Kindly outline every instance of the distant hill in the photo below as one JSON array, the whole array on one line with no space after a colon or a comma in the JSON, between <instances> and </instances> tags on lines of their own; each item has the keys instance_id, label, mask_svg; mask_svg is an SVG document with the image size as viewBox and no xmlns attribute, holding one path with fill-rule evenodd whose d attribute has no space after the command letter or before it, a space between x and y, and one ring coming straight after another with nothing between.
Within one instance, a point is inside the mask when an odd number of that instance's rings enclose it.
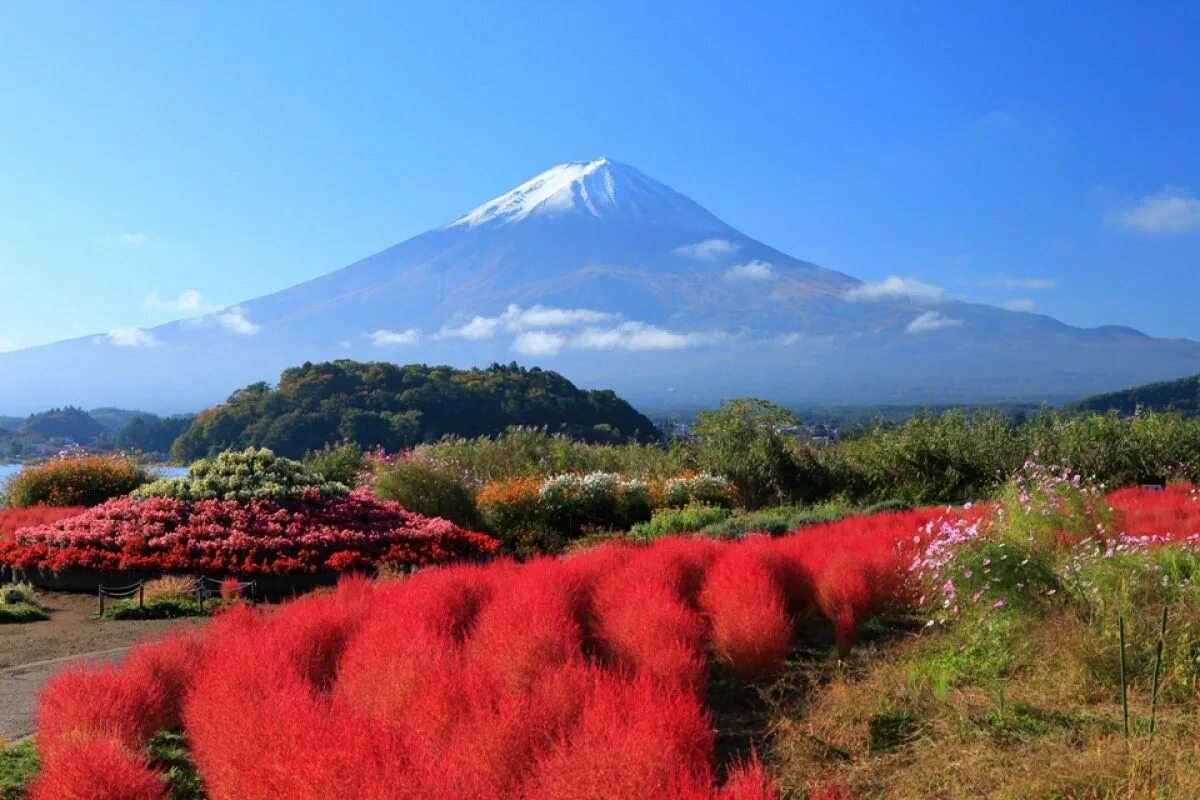
<instances>
[{"instance_id":1,"label":"distant hill","mask_svg":"<svg viewBox=\"0 0 1200 800\"><path fill-rule=\"evenodd\" d=\"M26 436L58 440L69 440L79 443L88 443L104 435L108 431L103 425L82 409L70 406L66 406L31 415L20 425L17 432Z\"/></svg>"},{"instance_id":2,"label":"distant hill","mask_svg":"<svg viewBox=\"0 0 1200 800\"><path fill-rule=\"evenodd\" d=\"M392 451L449 435L474 436L497 434L514 425L535 426L596 442L649 441L658 435L651 421L611 391L583 391L556 372L510 364L463 371L450 367L339 360L285 370L276 388L260 382L235 392L225 404L202 412L174 443L171 455L185 461L247 446L262 446L293 458L330 443L353 442L365 448L380 446Z\"/></svg>"},{"instance_id":3,"label":"distant hill","mask_svg":"<svg viewBox=\"0 0 1200 800\"><path fill-rule=\"evenodd\" d=\"M110 432L115 433L120 430L139 417L151 417L156 416L143 411L106 407L93 409L88 412L90 416L102 425Z\"/></svg>"},{"instance_id":4,"label":"distant hill","mask_svg":"<svg viewBox=\"0 0 1200 800\"><path fill-rule=\"evenodd\" d=\"M1124 390L1092 396L1066 406L1066 410L1075 411L1098 412L1116 411L1123 415L1130 415L1140 408L1147 411L1177 411L1189 416L1200 414L1200 374L1176 380L1152 383Z\"/></svg>"}]
</instances>

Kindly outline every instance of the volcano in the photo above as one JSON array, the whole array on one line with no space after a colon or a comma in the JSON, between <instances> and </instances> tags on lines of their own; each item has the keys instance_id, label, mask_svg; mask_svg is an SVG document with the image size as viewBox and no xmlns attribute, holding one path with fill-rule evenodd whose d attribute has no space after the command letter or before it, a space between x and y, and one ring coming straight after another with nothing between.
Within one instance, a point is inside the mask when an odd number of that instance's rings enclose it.
<instances>
[{"instance_id":1,"label":"volcano","mask_svg":"<svg viewBox=\"0 0 1200 800\"><path fill-rule=\"evenodd\" d=\"M558 165L448 223L322 277L213 313L152 328L117 331L0 354L0 409L17 414L55 405L128 406L175 412L211 405L247 383L273 380L286 366L339 358L476 366L512 360L556 370L582 386L612 388L635 403L660 407L710 405L723 398L754 395L790 404L1053 402L1200 372L1200 343L1179 339L1155 339L1126 327L1077 328L1043 315L963 302L920 284L896 280L873 284L787 255L743 234L683 195L630 166L604 158Z\"/></svg>"}]
</instances>

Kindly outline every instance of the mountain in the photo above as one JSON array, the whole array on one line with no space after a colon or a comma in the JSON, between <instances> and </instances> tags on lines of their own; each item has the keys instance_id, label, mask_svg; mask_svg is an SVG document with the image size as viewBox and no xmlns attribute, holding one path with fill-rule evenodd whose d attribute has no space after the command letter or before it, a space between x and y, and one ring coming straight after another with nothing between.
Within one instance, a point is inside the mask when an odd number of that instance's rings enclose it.
<instances>
[{"instance_id":1,"label":"mountain","mask_svg":"<svg viewBox=\"0 0 1200 800\"><path fill-rule=\"evenodd\" d=\"M1150 411L1177 411L1188 416L1200 415L1200 374L1172 381L1158 382L1118 391L1091 396L1066 406L1066 411L1101 412L1116 411L1122 415L1130 415L1139 410Z\"/></svg>"},{"instance_id":2,"label":"mountain","mask_svg":"<svg viewBox=\"0 0 1200 800\"><path fill-rule=\"evenodd\" d=\"M871 284L790 256L742 234L688 198L630 166L600 159L561 165L439 227L327 275L211 314L146 330L123 330L0 355L0 409L11 412L64 403L149 407L155 411L187 410L218 401L238 386L271 378L293 364L346 358L477 366L517 359L559 371L580 385L613 388L636 403L661 407L710 404L723 397L757 395L793 404L865 403L1054 402L1200 371L1200 343L1153 339L1126 327L1080 329L1042 315L962 302L902 281Z\"/></svg>"}]
</instances>

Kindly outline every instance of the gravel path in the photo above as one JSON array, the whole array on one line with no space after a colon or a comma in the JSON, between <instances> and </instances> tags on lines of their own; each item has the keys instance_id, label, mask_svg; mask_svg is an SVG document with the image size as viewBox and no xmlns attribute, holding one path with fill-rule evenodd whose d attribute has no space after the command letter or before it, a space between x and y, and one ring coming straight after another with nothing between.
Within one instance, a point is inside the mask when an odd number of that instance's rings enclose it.
<instances>
[{"instance_id":1,"label":"gravel path","mask_svg":"<svg viewBox=\"0 0 1200 800\"><path fill-rule=\"evenodd\" d=\"M199 619L136 621L100 621L93 618L96 612L96 600L93 596L59 593L39 593L39 599L50 612L50 620L29 623L0 625L0 737L13 740L30 734L37 692L49 677L73 663L96 663L119 660L130 647L139 642L160 637L169 631L204 623Z\"/></svg>"},{"instance_id":2,"label":"gravel path","mask_svg":"<svg viewBox=\"0 0 1200 800\"><path fill-rule=\"evenodd\" d=\"M0 737L9 741L15 741L31 734L33 730L33 718L37 693L45 682L57 672L74 664L85 663L97 664L107 662L118 662L128 650L127 646L109 650L79 655L69 656L0 669Z\"/></svg>"}]
</instances>

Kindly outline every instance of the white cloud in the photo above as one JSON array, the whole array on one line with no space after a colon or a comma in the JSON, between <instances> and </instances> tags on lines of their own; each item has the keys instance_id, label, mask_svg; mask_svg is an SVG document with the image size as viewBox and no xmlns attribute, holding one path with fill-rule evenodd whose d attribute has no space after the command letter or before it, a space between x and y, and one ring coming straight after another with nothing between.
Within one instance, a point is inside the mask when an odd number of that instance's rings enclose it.
<instances>
[{"instance_id":1,"label":"white cloud","mask_svg":"<svg viewBox=\"0 0 1200 800\"><path fill-rule=\"evenodd\" d=\"M420 331L416 329L408 329L401 331L396 331L384 329L380 329L363 335L370 340L373 346L379 347L412 345L419 343L421 338Z\"/></svg>"},{"instance_id":2,"label":"white cloud","mask_svg":"<svg viewBox=\"0 0 1200 800\"><path fill-rule=\"evenodd\" d=\"M642 322L630 321L611 328L590 327L570 339L571 346L580 349L603 350L617 349L630 350L663 350L680 349L702 344L712 343L728 337L720 332L699 332L683 333L672 331Z\"/></svg>"},{"instance_id":3,"label":"white cloud","mask_svg":"<svg viewBox=\"0 0 1200 800\"><path fill-rule=\"evenodd\" d=\"M712 238L675 248L675 252L688 257L703 260L712 260L737 251L741 246L728 240L717 238Z\"/></svg>"},{"instance_id":4,"label":"white cloud","mask_svg":"<svg viewBox=\"0 0 1200 800\"><path fill-rule=\"evenodd\" d=\"M162 298L156 288L147 297L144 304L150 308L189 312L198 312L211 310L211 307L204 303L202 296L196 289L185 289L177 298Z\"/></svg>"},{"instance_id":5,"label":"white cloud","mask_svg":"<svg viewBox=\"0 0 1200 800\"><path fill-rule=\"evenodd\" d=\"M1108 218L1110 223L1122 228L1149 234L1183 234L1200 231L1200 199L1195 198L1183 189L1168 186L1155 195L1142 198L1135 206L1110 212Z\"/></svg>"},{"instance_id":6,"label":"white cloud","mask_svg":"<svg viewBox=\"0 0 1200 800\"><path fill-rule=\"evenodd\" d=\"M561 328L608 321L616 318L615 314L588 309L571 309L537 305L527 309L512 303L501 315L493 317L475 316L467 323L457 327L443 326L435 335L434 339L459 338L476 341L494 338L501 329L514 333L536 328Z\"/></svg>"},{"instance_id":7,"label":"white cloud","mask_svg":"<svg viewBox=\"0 0 1200 800\"><path fill-rule=\"evenodd\" d=\"M938 303L950 299L944 289L912 278L889 276L884 281L863 283L848 290L844 296L848 301L875 302L893 299L906 299L919 303Z\"/></svg>"},{"instance_id":8,"label":"white cloud","mask_svg":"<svg viewBox=\"0 0 1200 800\"><path fill-rule=\"evenodd\" d=\"M241 307L234 307L215 315L216 322L227 331L240 335L255 335L262 327L250 321Z\"/></svg>"},{"instance_id":9,"label":"white cloud","mask_svg":"<svg viewBox=\"0 0 1200 800\"><path fill-rule=\"evenodd\" d=\"M566 338L560 334L546 331L535 330L520 333L513 339L513 348L521 354L531 356L543 356L554 355L561 351L566 342Z\"/></svg>"},{"instance_id":10,"label":"white cloud","mask_svg":"<svg viewBox=\"0 0 1200 800\"><path fill-rule=\"evenodd\" d=\"M935 331L945 328L963 325L963 320L949 318L935 311L927 311L914 318L906 327L906 333L917 334Z\"/></svg>"},{"instance_id":11,"label":"white cloud","mask_svg":"<svg viewBox=\"0 0 1200 800\"><path fill-rule=\"evenodd\" d=\"M19 349L19 346L15 340L6 337L0 336L0 352L6 352Z\"/></svg>"},{"instance_id":12,"label":"white cloud","mask_svg":"<svg viewBox=\"0 0 1200 800\"><path fill-rule=\"evenodd\" d=\"M149 237L144 233L139 233L128 232L120 234L117 238L120 243L129 246L140 246L145 244L149 241Z\"/></svg>"},{"instance_id":13,"label":"white cloud","mask_svg":"<svg viewBox=\"0 0 1200 800\"><path fill-rule=\"evenodd\" d=\"M458 327L444 326L435 334L434 339L453 338L462 338L473 341L489 339L494 337L501 321L498 317L489 318L476 315L470 322Z\"/></svg>"},{"instance_id":14,"label":"white cloud","mask_svg":"<svg viewBox=\"0 0 1200 800\"><path fill-rule=\"evenodd\" d=\"M151 333L138 327L123 327L110 330L105 337L109 342L117 346L146 348L158 346L159 342Z\"/></svg>"},{"instance_id":15,"label":"white cloud","mask_svg":"<svg viewBox=\"0 0 1200 800\"><path fill-rule=\"evenodd\" d=\"M1036 305L1034 300L1027 298L1015 298L1000 303L1000 307L1014 311L1032 311Z\"/></svg>"},{"instance_id":16,"label":"white cloud","mask_svg":"<svg viewBox=\"0 0 1200 800\"><path fill-rule=\"evenodd\" d=\"M763 281L772 280L776 275L772 265L768 262L760 260L753 260L747 263L735 265L725 271L725 280L736 281L744 280L749 281Z\"/></svg>"},{"instance_id":17,"label":"white cloud","mask_svg":"<svg viewBox=\"0 0 1200 800\"><path fill-rule=\"evenodd\" d=\"M1012 289L1039 290L1049 290L1058 287L1058 281L1050 278L1026 277L1001 277L998 281L1002 287Z\"/></svg>"}]
</instances>

